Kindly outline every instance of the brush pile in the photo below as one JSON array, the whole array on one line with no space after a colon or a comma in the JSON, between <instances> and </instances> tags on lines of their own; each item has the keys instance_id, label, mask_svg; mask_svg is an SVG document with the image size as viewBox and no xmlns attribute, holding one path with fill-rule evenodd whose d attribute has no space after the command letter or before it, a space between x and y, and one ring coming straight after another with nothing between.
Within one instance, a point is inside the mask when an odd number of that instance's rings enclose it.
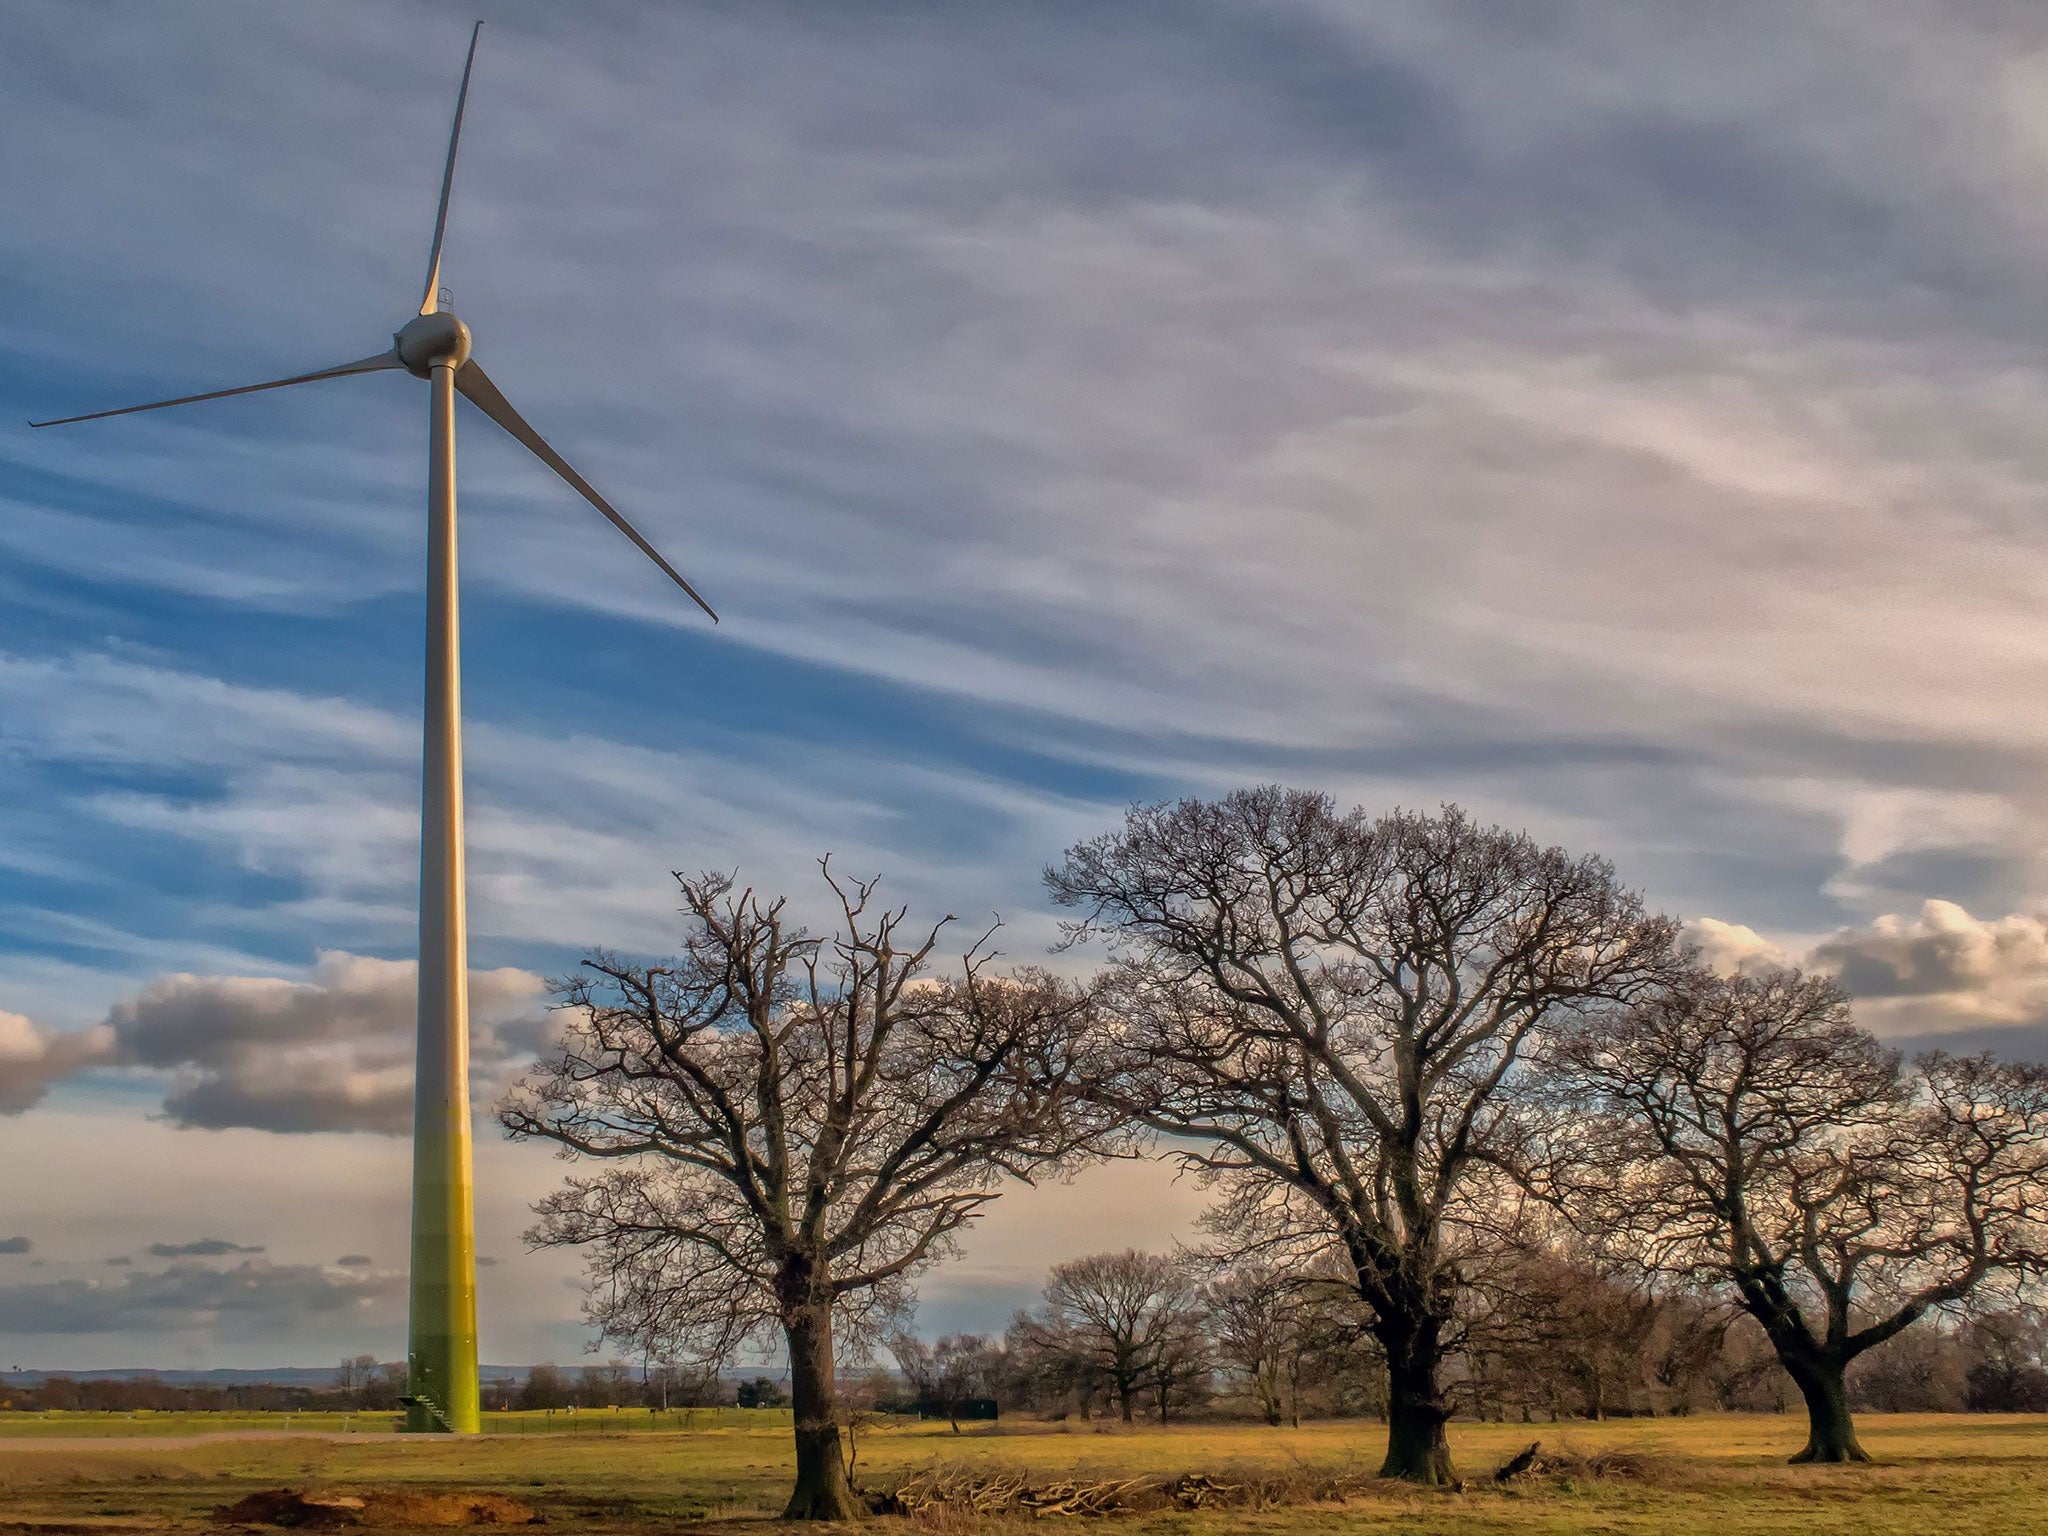
<instances>
[{"instance_id":1,"label":"brush pile","mask_svg":"<svg viewBox=\"0 0 2048 1536\"><path fill-rule=\"evenodd\" d=\"M1098 1516L1133 1511L1132 1495L1149 1481L1144 1478L1090 1480L1070 1479L1034 1485L1020 1472L974 1472L934 1468L918 1472L886 1497L890 1511L911 1515L936 1510L967 1512L979 1515L1022 1513L1043 1517L1068 1516Z\"/></svg>"},{"instance_id":2,"label":"brush pile","mask_svg":"<svg viewBox=\"0 0 2048 1536\"><path fill-rule=\"evenodd\" d=\"M1546 1453L1539 1442L1534 1442L1494 1472L1494 1482L1505 1484L1526 1478L1543 1477L1565 1481L1606 1479L1640 1481L1652 1479L1661 1464L1660 1458L1651 1453L1623 1448L1608 1448L1588 1453L1568 1445Z\"/></svg>"},{"instance_id":3,"label":"brush pile","mask_svg":"<svg viewBox=\"0 0 2048 1536\"><path fill-rule=\"evenodd\" d=\"M1022 1472L933 1467L915 1473L894 1490L869 1496L875 1512L904 1514L1023 1515L1037 1518L1098 1517L1179 1509L1256 1508L1303 1503L1340 1501L1364 1493L1374 1480L1361 1472L1302 1469L1289 1474L1254 1473L1227 1482L1205 1473L1187 1473L1174 1477L1066 1478L1037 1484Z\"/></svg>"}]
</instances>

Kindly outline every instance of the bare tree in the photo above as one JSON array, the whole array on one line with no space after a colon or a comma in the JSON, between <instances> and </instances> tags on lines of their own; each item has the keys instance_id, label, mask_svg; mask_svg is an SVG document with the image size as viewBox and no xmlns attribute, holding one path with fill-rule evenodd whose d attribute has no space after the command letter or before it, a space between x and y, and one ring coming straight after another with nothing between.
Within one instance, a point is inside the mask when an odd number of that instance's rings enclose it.
<instances>
[{"instance_id":1,"label":"bare tree","mask_svg":"<svg viewBox=\"0 0 2048 1536\"><path fill-rule=\"evenodd\" d=\"M1689 1287L1629 1262L1601 1261L1597 1251L1561 1238L1533 1245L1494 1268L1484 1289L1484 1314L1473 1326L1475 1366L1470 1386L1480 1418L1503 1417L1507 1407L1520 1407L1525 1418L1539 1408L1554 1419L1569 1411L1596 1420L1615 1415L1688 1412L1711 1394L1713 1373L1723 1362L1733 1310L1709 1303Z\"/></svg>"},{"instance_id":2,"label":"bare tree","mask_svg":"<svg viewBox=\"0 0 2048 1536\"><path fill-rule=\"evenodd\" d=\"M517 1399L518 1405L523 1410L550 1410L566 1406L570 1399L561 1371L552 1363L540 1363L530 1369Z\"/></svg>"},{"instance_id":3,"label":"bare tree","mask_svg":"<svg viewBox=\"0 0 2048 1536\"><path fill-rule=\"evenodd\" d=\"M1600 859L1575 859L1447 808L1439 816L1340 814L1329 797L1267 786L1210 803L1191 800L1132 810L1121 830L1076 847L1046 877L1056 900L1083 913L1071 936L1107 935L1116 951L1109 982L1125 1027L1127 1056L1100 1096L1181 1143L1174 1149L1230 1192L1220 1228L1246 1246L1279 1243L1340 1253L1387 1357L1390 1409L1385 1475L1436 1483L1451 1479L1440 1368L1453 1337L1462 1259L1500 1192L1490 1169L1513 1148L1516 1071L1533 1036L1567 1019L1626 1003L1665 976L1673 949L1673 924L1648 915Z\"/></svg>"},{"instance_id":4,"label":"bare tree","mask_svg":"<svg viewBox=\"0 0 2048 1536\"><path fill-rule=\"evenodd\" d=\"M335 1379L336 1390L347 1399L350 1408L362 1407L362 1395L375 1378L379 1368L377 1356L365 1354L345 1358L340 1362Z\"/></svg>"},{"instance_id":5,"label":"bare tree","mask_svg":"<svg viewBox=\"0 0 2048 1536\"><path fill-rule=\"evenodd\" d=\"M1218 1365L1244 1384L1264 1421L1276 1427L1287 1420L1300 1425L1300 1370L1313 1349L1312 1310L1318 1290L1328 1285L1273 1264L1249 1263L1224 1273L1206 1291L1206 1317Z\"/></svg>"},{"instance_id":6,"label":"bare tree","mask_svg":"<svg viewBox=\"0 0 2048 1536\"><path fill-rule=\"evenodd\" d=\"M1066 1358L1079 1375L1091 1377L1115 1399L1125 1422L1133 1422L1139 1394L1148 1384L1156 1387L1163 1363L1171 1376L1180 1374L1180 1361L1167 1362L1168 1352L1182 1350L1197 1305L1198 1287L1188 1265L1180 1258L1129 1250L1086 1257L1052 1267L1039 1311L1019 1317L1019 1325L1037 1351Z\"/></svg>"},{"instance_id":7,"label":"bare tree","mask_svg":"<svg viewBox=\"0 0 2048 1536\"><path fill-rule=\"evenodd\" d=\"M1207 1328L1206 1311L1197 1287L1191 1286L1187 1303L1174 1309L1154 1352L1146 1381L1153 1394L1161 1424L1167 1424L1173 1412L1197 1408L1208 1401L1213 1391L1216 1372L1215 1352Z\"/></svg>"},{"instance_id":8,"label":"bare tree","mask_svg":"<svg viewBox=\"0 0 2048 1536\"><path fill-rule=\"evenodd\" d=\"M633 1392L632 1374L629 1366L623 1361L614 1360L599 1364L586 1365L581 1370L578 1390L579 1404L584 1407L616 1407L628 1401Z\"/></svg>"},{"instance_id":9,"label":"bare tree","mask_svg":"<svg viewBox=\"0 0 2048 1536\"><path fill-rule=\"evenodd\" d=\"M977 1399L995 1399L1005 1366L1002 1348L980 1335L945 1335L932 1345L908 1333L899 1332L891 1336L887 1343L904 1377L915 1393L921 1413L943 1413L955 1434L960 1432L960 1415Z\"/></svg>"},{"instance_id":10,"label":"bare tree","mask_svg":"<svg viewBox=\"0 0 2048 1536\"><path fill-rule=\"evenodd\" d=\"M560 990L574 1020L558 1057L535 1066L500 1112L509 1133L556 1141L574 1158L607 1162L606 1171L573 1177L541 1203L531 1241L592 1249L589 1315L605 1336L669 1358L722 1359L743 1342L780 1334L790 1360L797 1470L789 1518L846 1519L855 1515L834 1395L836 1346L886 1313L908 1278L950 1252L954 1236L997 1198L1005 1177L1029 1178L1108 1145L1114 1117L1074 1095L1096 1027L1088 994L1045 974L989 975L978 944L951 978L928 972L945 923L910 934L902 909L875 911L872 883L842 885L826 871L840 920L830 937L811 937L785 920L783 901L764 901L724 876L678 877L689 927L680 957L652 967L597 953Z\"/></svg>"},{"instance_id":11,"label":"bare tree","mask_svg":"<svg viewBox=\"0 0 2048 1536\"><path fill-rule=\"evenodd\" d=\"M2048 1200L2048 1070L1932 1053L1912 1073L1852 1021L1847 998L1832 979L1789 971L1721 978L1701 970L1672 992L1584 1030L1567 1054L1592 1088L1607 1131L1579 1204L1588 1221L1664 1270L1726 1284L1764 1331L1809 1409L1810 1440L1794 1461L1861 1461L1843 1375L1850 1362L1929 1312L1961 1301L1989 1278L2036 1271L2048 1255L2043 1202Z\"/></svg>"},{"instance_id":12,"label":"bare tree","mask_svg":"<svg viewBox=\"0 0 2048 1536\"><path fill-rule=\"evenodd\" d=\"M641 1377L641 1397L647 1407L661 1411L685 1407L714 1406L722 1400L723 1386L716 1368L699 1362L685 1366L670 1359L643 1358Z\"/></svg>"},{"instance_id":13,"label":"bare tree","mask_svg":"<svg viewBox=\"0 0 2048 1536\"><path fill-rule=\"evenodd\" d=\"M1014 1399L1063 1419L1071 1408L1083 1422L1089 1419L1103 1384L1075 1353L1063 1333L1042 1314L1020 1309L1014 1314L1004 1338L1005 1386Z\"/></svg>"},{"instance_id":14,"label":"bare tree","mask_svg":"<svg viewBox=\"0 0 2048 1536\"><path fill-rule=\"evenodd\" d=\"M2048 1414L2048 1319L2037 1309L2021 1308L1995 1311L1971 1320L1962 1341L1975 1357L1967 1369L1965 1406L1974 1411Z\"/></svg>"}]
</instances>

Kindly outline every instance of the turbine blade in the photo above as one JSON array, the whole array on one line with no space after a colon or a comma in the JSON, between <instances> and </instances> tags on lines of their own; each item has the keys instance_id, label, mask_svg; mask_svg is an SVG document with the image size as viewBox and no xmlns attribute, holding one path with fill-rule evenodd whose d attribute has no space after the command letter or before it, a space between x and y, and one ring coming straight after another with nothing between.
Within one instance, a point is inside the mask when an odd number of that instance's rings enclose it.
<instances>
[{"instance_id":1,"label":"turbine blade","mask_svg":"<svg viewBox=\"0 0 2048 1536\"><path fill-rule=\"evenodd\" d=\"M425 289L419 312L423 315L437 312L441 255L458 146L466 104L466 98L481 25L480 19L474 26L462 76L442 180Z\"/></svg>"},{"instance_id":2,"label":"turbine blade","mask_svg":"<svg viewBox=\"0 0 2048 1536\"><path fill-rule=\"evenodd\" d=\"M455 386L496 423L535 454L607 518L685 592L716 624L719 615L643 536L592 487L522 418L473 358L455 372Z\"/></svg>"},{"instance_id":3,"label":"turbine blade","mask_svg":"<svg viewBox=\"0 0 2048 1536\"><path fill-rule=\"evenodd\" d=\"M29 422L30 427L45 427L112 417L261 391L341 376L400 368L405 366L394 349L375 356L330 368L261 383L47 421Z\"/></svg>"}]
</instances>

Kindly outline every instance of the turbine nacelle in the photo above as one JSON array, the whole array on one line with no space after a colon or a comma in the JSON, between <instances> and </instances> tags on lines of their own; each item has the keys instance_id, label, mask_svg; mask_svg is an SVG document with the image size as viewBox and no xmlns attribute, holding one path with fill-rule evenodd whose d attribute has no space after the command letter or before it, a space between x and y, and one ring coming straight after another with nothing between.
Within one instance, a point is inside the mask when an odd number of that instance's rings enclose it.
<instances>
[{"instance_id":1,"label":"turbine nacelle","mask_svg":"<svg viewBox=\"0 0 2048 1536\"><path fill-rule=\"evenodd\" d=\"M460 369L471 357L472 341L470 329L449 311L437 310L414 317L396 332L393 337L396 354L406 369L417 377L427 378L438 363Z\"/></svg>"}]
</instances>

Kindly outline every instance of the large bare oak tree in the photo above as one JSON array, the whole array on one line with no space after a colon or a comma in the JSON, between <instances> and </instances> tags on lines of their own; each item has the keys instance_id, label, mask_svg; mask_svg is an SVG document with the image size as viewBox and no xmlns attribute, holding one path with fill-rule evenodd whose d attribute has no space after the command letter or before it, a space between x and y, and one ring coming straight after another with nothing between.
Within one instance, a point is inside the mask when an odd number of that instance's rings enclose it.
<instances>
[{"instance_id":1,"label":"large bare oak tree","mask_svg":"<svg viewBox=\"0 0 2048 1536\"><path fill-rule=\"evenodd\" d=\"M1568 1019L1621 1006L1663 981L1672 966L1674 929L1619 886L1608 864L1541 847L1525 836L1476 824L1454 808L1437 815L1341 813L1325 795L1267 787L1208 802L1193 799L1131 810L1123 828L1074 848L1046 878L1057 901L1082 913L1073 936L1105 935L1115 953L1106 985L1124 1032L1120 1067L1094 1091L1157 1132L1227 1188L1240 1236L1337 1249L1388 1360L1390 1413L1385 1475L1436 1483L1451 1480L1440 1369L1455 1330L1463 1260L1499 1189L1492 1168L1516 1139L1512 1102L1520 1064L1534 1037Z\"/></svg>"},{"instance_id":2,"label":"large bare oak tree","mask_svg":"<svg viewBox=\"0 0 2048 1536\"><path fill-rule=\"evenodd\" d=\"M1960 1303L1987 1280L2039 1271L2048 1258L2048 1069L1930 1053L1911 1070L1852 1021L1848 999L1833 979L1786 970L1724 977L1704 972L1624 1015L1601 1020L1573 1039L1566 1056L1594 1091L1597 1120L1573 1132L1592 1155L1577 1202L1589 1226L1665 1271L1729 1286L1766 1334L1809 1409L1809 1440L1795 1462L1863 1461L1843 1385L1848 1363L1936 1308Z\"/></svg>"},{"instance_id":3,"label":"large bare oak tree","mask_svg":"<svg viewBox=\"0 0 2048 1536\"><path fill-rule=\"evenodd\" d=\"M573 1020L558 1056L536 1065L500 1112L510 1134L557 1142L571 1158L607 1164L603 1171L573 1177L541 1203L533 1241L591 1248L591 1318L607 1335L668 1358L721 1359L742 1344L779 1334L790 1359L797 1467L789 1518L849 1519L858 1512L845 1469L835 1391L835 1325L870 1317L997 1197L1003 1180L1054 1171L1108 1143L1115 1117L1075 1095L1097 1028L1089 994L1043 973L989 974L979 945L948 978L929 970L945 924L911 933L902 909L876 910L872 884L841 884L827 872L839 919L830 936L811 936L785 919L783 901L765 901L724 876L678 877L689 927L680 956L652 966L594 954L560 992Z\"/></svg>"}]
</instances>

